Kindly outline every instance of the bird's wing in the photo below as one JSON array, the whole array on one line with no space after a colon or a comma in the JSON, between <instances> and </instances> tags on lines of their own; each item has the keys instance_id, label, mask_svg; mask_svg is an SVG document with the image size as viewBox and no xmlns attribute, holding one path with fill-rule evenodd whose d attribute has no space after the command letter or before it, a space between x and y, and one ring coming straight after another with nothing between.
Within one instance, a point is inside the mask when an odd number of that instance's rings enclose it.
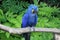
<instances>
[{"instance_id":1,"label":"bird's wing","mask_svg":"<svg viewBox=\"0 0 60 40\"><path fill-rule=\"evenodd\" d=\"M28 14L25 14L22 19L22 28L28 27L27 26L28 18Z\"/></svg>"}]
</instances>

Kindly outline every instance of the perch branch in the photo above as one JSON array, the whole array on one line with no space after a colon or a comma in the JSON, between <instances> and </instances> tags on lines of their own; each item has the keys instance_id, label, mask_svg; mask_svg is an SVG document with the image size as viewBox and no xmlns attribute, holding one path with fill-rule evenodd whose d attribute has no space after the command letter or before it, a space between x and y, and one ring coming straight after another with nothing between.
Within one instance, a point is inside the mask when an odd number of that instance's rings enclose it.
<instances>
[{"instance_id":1,"label":"perch branch","mask_svg":"<svg viewBox=\"0 0 60 40\"><path fill-rule=\"evenodd\" d=\"M12 27L4 26L4 25L0 24L0 29L8 32L13 34L22 34L22 33L26 33L26 32L52 32L52 33L60 33L60 29L57 29L57 28L36 28L35 26L34 29L32 27L27 27L27 28L11 28ZM35 30L34 30L35 29Z\"/></svg>"}]
</instances>

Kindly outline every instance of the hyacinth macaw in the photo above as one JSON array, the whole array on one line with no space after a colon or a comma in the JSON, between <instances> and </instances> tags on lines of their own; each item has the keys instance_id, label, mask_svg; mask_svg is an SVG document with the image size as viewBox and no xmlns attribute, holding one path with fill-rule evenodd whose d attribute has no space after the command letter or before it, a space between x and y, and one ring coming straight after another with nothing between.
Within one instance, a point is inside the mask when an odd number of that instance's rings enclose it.
<instances>
[{"instance_id":1,"label":"hyacinth macaw","mask_svg":"<svg viewBox=\"0 0 60 40\"><path fill-rule=\"evenodd\" d=\"M28 27L32 27L36 26L37 22L37 17L38 19L37 15L38 7L36 5L32 4L28 7L28 8L22 19L22 23L21 27L24 28ZM24 33L23 35L25 38L25 40L30 40L30 33Z\"/></svg>"}]
</instances>

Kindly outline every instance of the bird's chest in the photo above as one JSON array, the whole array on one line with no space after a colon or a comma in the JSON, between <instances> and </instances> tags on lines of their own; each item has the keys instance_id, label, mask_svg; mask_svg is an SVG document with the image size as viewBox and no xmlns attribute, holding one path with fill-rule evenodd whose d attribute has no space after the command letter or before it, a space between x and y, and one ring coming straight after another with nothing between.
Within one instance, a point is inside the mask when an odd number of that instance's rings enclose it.
<instances>
[{"instance_id":1,"label":"bird's chest","mask_svg":"<svg viewBox=\"0 0 60 40\"><path fill-rule=\"evenodd\" d=\"M33 14L31 15L30 15L28 19L29 19L29 23L32 24L34 23L35 19L35 15Z\"/></svg>"}]
</instances>

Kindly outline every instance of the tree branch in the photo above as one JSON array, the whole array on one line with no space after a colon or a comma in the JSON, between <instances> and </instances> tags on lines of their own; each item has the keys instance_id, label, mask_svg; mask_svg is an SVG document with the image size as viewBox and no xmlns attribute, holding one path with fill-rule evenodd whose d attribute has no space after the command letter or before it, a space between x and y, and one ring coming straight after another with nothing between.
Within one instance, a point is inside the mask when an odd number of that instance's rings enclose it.
<instances>
[{"instance_id":1,"label":"tree branch","mask_svg":"<svg viewBox=\"0 0 60 40\"><path fill-rule=\"evenodd\" d=\"M24 28L13 28L6 26L5 26L1 24L0 25L0 29L6 31L10 33L16 34L20 34L30 32L49 32L56 33L60 33L60 29L54 28L37 28L33 27L35 28L30 27Z\"/></svg>"}]
</instances>

